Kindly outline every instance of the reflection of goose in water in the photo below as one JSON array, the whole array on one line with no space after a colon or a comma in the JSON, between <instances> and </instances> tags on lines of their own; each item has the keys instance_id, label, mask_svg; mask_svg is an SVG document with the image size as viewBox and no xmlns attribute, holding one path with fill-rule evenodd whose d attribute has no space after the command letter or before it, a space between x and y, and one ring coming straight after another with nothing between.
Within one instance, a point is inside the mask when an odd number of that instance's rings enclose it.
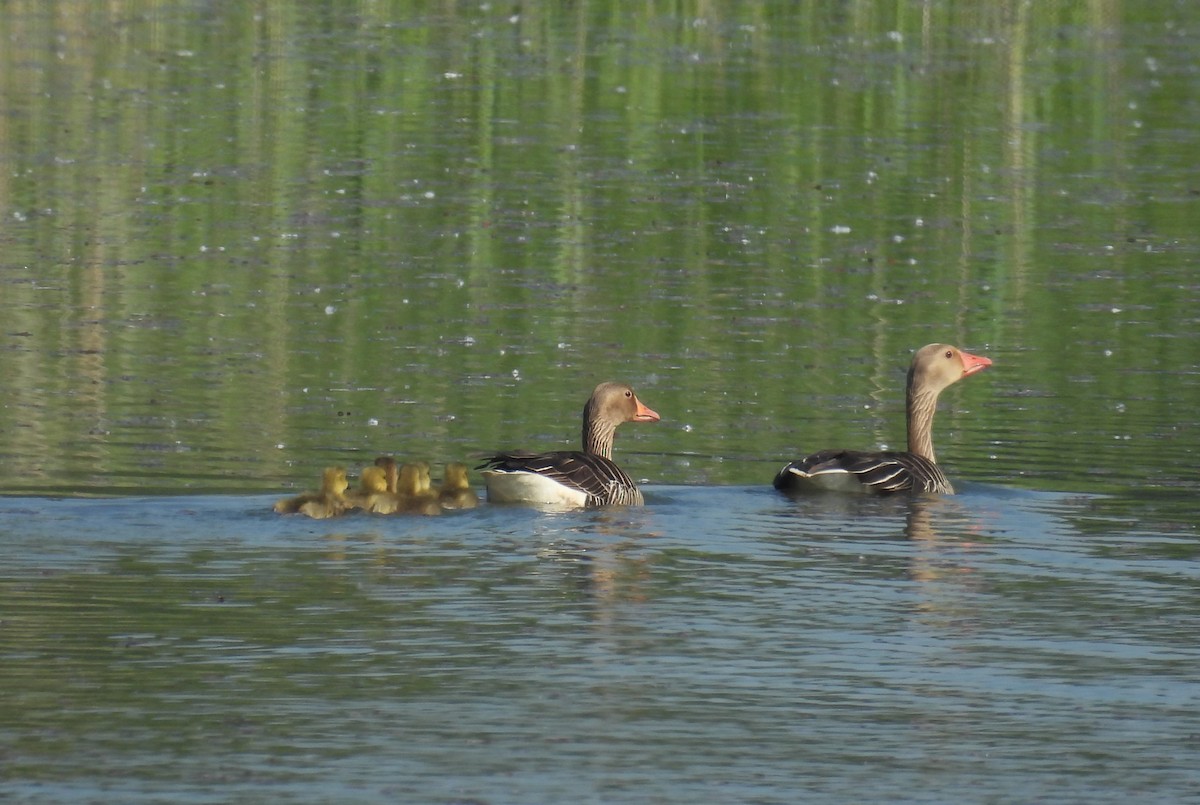
<instances>
[{"instance_id":1,"label":"reflection of goose in water","mask_svg":"<svg viewBox=\"0 0 1200 805\"><path fill-rule=\"evenodd\" d=\"M612 461L612 446L617 427L626 422L654 422L659 420L659 415L641 403L629 385L606 381L595 388L583 411L582 451L560 451L541 453L518 451L500 453L490 456L477 469L482 469L489 501L526 503L573 507L617 505L643 505L643 496L631 478Z\"/></svg>"},{"instance_id":2,"label":"reflection of goose in water","mask_svg":"<svg viewBox=\"0 0 1200 805\"><path fill-rule=\"evenodd\" d=\"M614 522L605 521L593 523L579 533L563 532L557 527L550 529L558 534L556 538L540 546L536 551L539 564L544 566L538 576L553 578L570 600L586 602L587 617L594 627L605 630L613 624L623 605L642 603L648 601L653 567L662 554L646 546L646 532Z\"/></svg>"},{"instance_id":3,"label":"reflection of goose in water","mask_svg":"<svg viewBox=\"0 0 1200 805\"><path fill-rule=\"evenodd\" d=\"M939 395L946 387L991 365L990 359L968 353L947 344L930 344L915 353L908 374L906 400L908 451L869 452L834 449L823 450L788 464L774 478L774 488L787 492L827 491L889 493L914 491L953 494L954 489L936 462L932 438L932 424Z\"/></svg>"},{"instance_id":4,"label":"reflection of goose in water","mask_svg":"<svg viewBox=\"0 0 1200 805\"><path fill-rule=\"evenodd\" d=\"M915 496L904 500L907 507L903 532L912 545L907 567L907 577L912 583L912 618L924 626L954 634L975 632L981 616L982 593L989 578L980 572L980 566L987 563L989 552L987 545L981 544L984 528L977 502L958 497Z\"/></svg>"}]
</instances>

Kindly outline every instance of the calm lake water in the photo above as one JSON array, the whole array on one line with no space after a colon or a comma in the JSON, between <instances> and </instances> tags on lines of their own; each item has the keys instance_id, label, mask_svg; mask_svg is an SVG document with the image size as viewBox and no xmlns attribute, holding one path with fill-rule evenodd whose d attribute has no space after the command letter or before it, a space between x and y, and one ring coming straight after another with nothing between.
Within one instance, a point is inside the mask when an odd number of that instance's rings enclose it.
<instances>
[{"instance_id":1,"label":"calm lake water","mask_svg":"<svg viewBox=\"0 0 1200 805\"><path fill-rule=\"evenodd\" d=\"M1194 49L1200 6L1171 2L740 4L477 4L145 2L6 2L0 24L0 798L17 802L1179 802L1200 798L1200 506L1200 76ZM500 448L577 446L581 405L602 379L629 381L663 421L623 428L615 458L646 486L645 508L556 514L497 505L435 518L354 516L319 522L271 513L276 498L314 485L327 464L358 470L382 452L442 465ZM938 340L992 357L994 366L946 392L934 427L939 459L961 494L930 499L785 499L769 487L781 464L821 447L903 447L903 375L913 350Z\"/></svg>"}]
</instances>

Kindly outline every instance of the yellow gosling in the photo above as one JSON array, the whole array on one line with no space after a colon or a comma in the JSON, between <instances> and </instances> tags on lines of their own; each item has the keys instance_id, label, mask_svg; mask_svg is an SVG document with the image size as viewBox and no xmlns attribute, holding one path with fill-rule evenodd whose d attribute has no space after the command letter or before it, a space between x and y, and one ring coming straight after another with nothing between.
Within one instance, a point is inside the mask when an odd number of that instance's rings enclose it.
<instances>
[{"instance_id":1,"label":"yellow gosling","mask_svg":"<svg viewBox=\"0 0 1200 805\"><path fill-rule=\"evenodd\" d=\"M348 507L367 509L373 497L379 494L386 494L386 479L384 470L376 465L363 469L360 475L360 484L358 489L346 495Z\"/></svg>"},{"instance_id":2,"label":"yellow gosling","mask_svg":"<svg viewBox=\"0 0 1200 805\"><path fill-rule=\"evenodd\" d=\"M474 490L470 488L467 465L459 462L454 462L446 464L444 477L438 495L439 505L445 509L467 509L476 507L479 501L478 496Z\"/></svg>"},{"instance_id":3,"label":"yellow gosling","mask_svg":"<svg viewBox=\"0 0 1200 805\"><path fill-rule=\"evenodd\" d=\"M426 515L436 515L442 512L436 493L432 492L428 464L422 462L401 465L398 482L398 493L401 503L401 510L410 513Z\"/></svg>"},{"instance_id":4,"label":"yellow gosling","mask_svg":"<svg viewBox=\"0 0 1200 805\"><path fill-rule=\"evenodd\" d=\"M328 467L323 472L321 488L319 492L307 492L292 498L280 499L274 506L274 511L281 514L300 513L318 519L322 519L343 514L347 506L345 493L349 485L343 467Z\"/></svg>"},{"instance_id":5,"label":"yellow gosling","mask_svg":"<svg viewBox=\"0 0 1200 805\"><path fill-rule=\"evenodd\" d=\"M397 493L399 468L395 459L390 456L379 456L374 460L374 465L383 469L385 474L386 482L386 491L393 494Z\"/></svg>"}]
</instances>

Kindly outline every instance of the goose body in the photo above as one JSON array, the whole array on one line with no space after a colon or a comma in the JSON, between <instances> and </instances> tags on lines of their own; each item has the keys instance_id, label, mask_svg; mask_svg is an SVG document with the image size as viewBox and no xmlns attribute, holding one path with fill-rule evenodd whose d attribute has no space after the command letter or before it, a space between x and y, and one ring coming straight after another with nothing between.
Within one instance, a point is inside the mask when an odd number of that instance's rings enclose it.
<instances>
[{"instance_id":1,"label":"goose body","mask_svg":"<svg viewBox=\"0 0 1200 805\"><path fill-rule=\"evenodd\" d=\"M640 402L630 386L607 381L596 386L583 411L582 450L545 452L513 451L494 454L480 464L490 502L512 502L567 508L644 504L643 496L630 476L612 461L612 446L616 428L625 422L654 422L660 419L659 415Z\"/></svg>"},{"instance_id":2,"label":"goose body","mask_svg":"<svg viewBox=\"0 0 1200 805\"><path fill-rule=\"evenodd\" d=\"M833 449L823 450L785 465L774 478L774 488L786 492L826 491L888 494L903 492L954 493L953 486L937 464L932 443L932 423L938 397L946 387L991 365L990 359L968 353L947 344L929 344L915 354L908 373L906 400L909 451L885 451L873 452Z\"/></svg>"},{"instance_id":3,"label":"goose body","mask_svg":"<svg viewBox=\"0 0 1200 805\"><path fill-rule=\"evenodd\" d=\"M611 459L581 451L560 451L541 453L516 451L493 455L485 464L489 469L483 473L490 502L518 502L570 508L615 505L643 505L644 497L632 479Z\"/></svg>"},{"instance_id":4,"label":"goose body","mask_svg":"<svg viewBox=\"0 0 1200 805\"><path fill-rule=\"evenodd\" d=\"M780 471L775 480L775 487L783 491L818 491L887 494L911 491L953 494L953 487L937 464L921 456L902 451L887 451L871 452L831 449L820 451L800 460L791 462Z\"/></svg>"}]
</instances>

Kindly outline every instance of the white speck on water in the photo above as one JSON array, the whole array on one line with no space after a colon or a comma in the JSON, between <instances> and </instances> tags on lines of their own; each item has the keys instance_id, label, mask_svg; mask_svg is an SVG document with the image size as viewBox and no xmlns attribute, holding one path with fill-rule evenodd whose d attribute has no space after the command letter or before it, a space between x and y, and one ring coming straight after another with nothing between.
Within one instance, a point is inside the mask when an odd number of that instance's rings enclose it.
<instances>
[{"instance_id":1,"label":"white speck on water","mask_svg":"<svg viewBox=\"0 0 1200 805\"><path fill-rule=\"evenodd\" d=\"M693 431L693 426L690 424L685 424L681 427L683 431L689 433Z\"/></svg>"},{"instance_id":2,"label":"white speck on water","mask_svg":"<svg viewBox=\"0 0 1200 805\"><path fill-rule=\"evenodd\" d=\"M520 377L520 372L518 369L514 369L511 374L514 379L518 380L522 379Z\"/></svg>"},{"instance_id":3,"label":"white speck on water","mask_svg":"<svg viewBox=\"0 0 1200 805\"><path fill-rule=\"evenodd\" d=\"M835 234L847 234L851 232L851 227L842 225L836 225L831 227L830 231Z\"/></svg>"},{"instance_id":4,"label":"white speck on water","mask_svg":"<svg viewBox=\"0 0 1200 805\"><path fill-rule=\"evenodd\" d=\"M914 225L918 227L923 227L925 223L923 219L918 217L914 220Z\"/></svg>"},{"instance_id":5,"label":"white speck on water","mask_svg":"<svg viewBox=\"0 0 1200 805\"><path fill-rule=\"evenodd\" d=\"M378 420L375 418L369 418L366 424L371 427L379 426Z\"/></svg>"},{"instance_id":6,"label":"white speck on water","mask_svg":"<svg viewBox=\"0 0 1200 805\"><path fill-rule=\"evenodd\" d=\"M894 42L902 42L904 37L902 33L898 31L890 31L886 34L888 39Z\"/></svg>"},{"instance_id":7,"label":"white speck on water","mask_svg":"<svg viewBox=\"0 0 1200 805\"><path fill-rule=\"evenodd\" d=\"M1105 357L1110 357L1113 355L1113 351L1109 349L1105 349L1103 353Z\"/></svg>"},{"instance_id":8,"label":"white speck on water","mask_svg":"<svg viewBox=\"0 0 1200 805\"><path fill-rule=\"evenodd\" d=\"M336 306L332 305L327 305L324 309L325 315L333 315L337 310Z\"/></svg>"}]
</instances>

